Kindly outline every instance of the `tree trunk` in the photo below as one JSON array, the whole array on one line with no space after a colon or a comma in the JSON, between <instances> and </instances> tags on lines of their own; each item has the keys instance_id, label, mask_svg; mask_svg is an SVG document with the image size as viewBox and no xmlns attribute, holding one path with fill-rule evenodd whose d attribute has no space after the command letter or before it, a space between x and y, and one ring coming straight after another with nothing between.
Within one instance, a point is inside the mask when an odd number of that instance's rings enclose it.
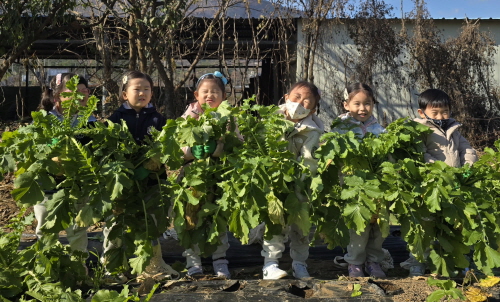
<instances>
[{"instance_id":1,"label":"tree trunk","mask_svg":"<svg viewBox=\"0 0 500 302\"><path fill-rule=\"evenodd\" d=\"M128 32L129 40L129 70L136 70L137 68L137 50L135 40L135 35L130 31ZM135 22L134 20L134 16L130 14L129 21L129 25L131 28L133 27Z\"/></svg>"},{"instance_id":2,"label":"tree trunk","mask_svg":"<svg viewBox=\"0 0 500 302\"><path fill-rule=\"evenodd\" d=\"M107 107L116 107L118 99L116 97L119 92L119 88L116 83L112 78L113 67L112 64L113 60L112 55L111 43L109 37L103 29L101 25L94 28L93 32L96 43L97 50L98 50L102 60L103 66L103 70L102 81L104 88L108 93L108 95L102 104L103 106L103 110L102 114L107 116Z\"/></svg>"}]
</instances>

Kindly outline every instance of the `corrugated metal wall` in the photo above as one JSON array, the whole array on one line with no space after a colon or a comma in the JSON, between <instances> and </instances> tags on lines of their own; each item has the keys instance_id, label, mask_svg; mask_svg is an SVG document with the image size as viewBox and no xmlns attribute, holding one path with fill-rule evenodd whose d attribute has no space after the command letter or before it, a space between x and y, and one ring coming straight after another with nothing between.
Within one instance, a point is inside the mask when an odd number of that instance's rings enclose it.
<instances>
[{"instance_id":1,"label":"corrugated metal wall","mask_svg":"<svg viewBox=\"0 0 500 302\"><path fill-rule=\"evenodd\" d=\"M321 112L319 116L328 126L335 117L342 113L342 93L347 83L358 80L350 78L353 73L351 69L359 54L353 42L349 37L346 25L333 21L329 21L323 25L321 41L316 53L314 69L315 78L314 82L320 88L322 95ZM392 69L380 68L374 75L374 90L379 103L374 112L380 123L385 124L405 116L416 117L418 89L415 84L408 81L407 70L403 67L399 71L401 76L394 77ZM493 76L496 85L500 86L500 47L498 43L500 39L500 19L495 19L481 20L481 30L489 32L496 43L497 52L494 56L495 63ZM458 36L464 21L456 19L440 19L433 22L442 31L443 40ZM299 20L298 29L298 42L297 79L302 78L304 67L304 58L303 54L304 44L304 35L302 29L302 20ZM394 20L394 31L401 31L400 20ZM412 25L408 21L405 26L411 33ZM403 55L397 59L403 61L403 66L407 59Z\"/></svg>"}]
</instances>

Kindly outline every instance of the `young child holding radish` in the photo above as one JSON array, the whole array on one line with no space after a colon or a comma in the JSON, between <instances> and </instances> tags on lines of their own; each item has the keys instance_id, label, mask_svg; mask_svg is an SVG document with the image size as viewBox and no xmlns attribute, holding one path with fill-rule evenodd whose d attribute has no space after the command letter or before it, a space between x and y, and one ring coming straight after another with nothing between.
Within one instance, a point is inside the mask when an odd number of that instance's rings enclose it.
<instances>
[{"instance_id":1,"label":"young child holding radish","mask_svg":"<svg viewBox=\"0 0 500 302\"><path fill-rule=\"evenodd\" d=\"M49 114L54 116L61 121L64 119L62 103L72 100L68 97L61 96L62 92L72 92L66 87L66 83L72 79L77 74L69 73L59 73L50 81L48 89L43 92L40 107ZM87 252L88 239L87 238L87 228L74 225L66 229L67 234L67 238L72 249L80 251ZM48 212L45 205L46 201L52 198L52 196L57 190L45 191L45 196L43 202L34 206L34 215L37 220L37 224L35 232L39 239L43 235L43 225L45 224ZM79 83L76 90L84 96L79 101L79 106L86 107L89 95L88 83L86 79L79 75ZM89 125L97 121L94 116L90 116L88 120ZM83 137L77 139L84 144L88 142L88 138ZM52 158L57 162L59 158ZM75 117L75 122L78 122Z\"/></svg>"},{"instance_id":2,"label":"young child holding radish","mask_svg":"<svg viewBox=\"0 0 500 302\"><path fill-rule=\"evenodd\" d=\"M364 277L363 264L365 270L370 276L382 278L386 276L380 265L384 257L384 252L382 248L382 244L384 240L379 226L374 216L363 232L359 234L354 230L349 230L350 240L344 259L348 264L349 277ZM344 92L344 100L343 105L347 113L340 115L342 123L331 131L343 133L353 131L361 139L369 132L377 136L386 131L378 122L373 115L373 109L376 102L373 91L367 84L361 83L355 83L348 85Z\"/></svg>"},{"instance_id":3,"label":"young child holding radish","mask_svg":"<svg viewBox=\"0 0 500 302\"><path fill-rule=\"evenodd\" d=\"M128 129L135 140L137 144L142 144L143 140L149 135L152 128L161 131L166 122L165 117L157 111L151 102L153 94L153 81L149 75L138 71L130 71L125 73L121 80L119 98L124 103L107 119L114 123L121 123L122 120L126 122ZM158 240L153 240L153 255L148 265L143 272L142 278L152 277L156 280L160 280L166 278L170 278L174 275L180 275L164 262L162 256L161 247ZM122 241L119 238L113 241L107 240L113 226L104 228L103 232L105 237L104 244L104 254L109 251L120 246ZM142 180L149 176L150 171L142 165L134 170L134 179L138 180ZM122 283L127 281L126 277L122 274L112 275L108 273L107 277L112 281ZM106 262L106 255L104 255L101 261ZM155 221L156 218L152 215Z\"/></svg>"},{"instance_id":4,"label":"young child holding radish","mask_svg":"<svg viewBox=\"0 0 500 302\"><path fill-rule=\"evenodd\" d=\"M320 95L319 90L314 84L304 81L300 81L293 85L285 96L285 104L281 105L279 112L283 114L285 118L295 123L295 128L292 132L287 134L288 147L298 160L303 162L313 174L317 169L317 160L314 156L314 151L319 147L319 138L324 133L324 128L323 124L316 114L319 107ZM288 235L290 239L290 253L292 261L293 276L298 279L311 277L308 272L306 263L309 253L309 231L305 234L295 223L285 228L282 235L274 235L271 240L263 240L262 244L263 248L261 254L264 258L263 279L279 279L287 276L287 272L279 268L278 264L283 252L285 249L285 236ZM296 194L300 202L308 202L307 197L297 189ZM255 229L265 227L262 223Z\"/></svg>"},{"instance_id":5,"label":"young child holding radish","mask_svg":"<svg viewBox=\"0 0 500 302\"><path fill-rule=\"evenodd\" d=\"M458 130L462 126L455 119L451 118L452 112L452 100L444 91L437 89L428 89L421 93L418 98L419 109L417 111L420 117L414 120L432 129L432 133L428 134L424 139L425 149L424 158L425 162L431 163L437 161L442 161L452 167L461 167L466 164L472 164L478 160L476 152L471 146L469 142L462 136ZM413 254L410 254L410 258L400 264L404 268L409 270L409 276L421 276L425 274L426 265L417 261Z\"/></svg>"},{"instance_id":6,"label":"young child holding radish","mask_svg":"<svg viewBox=\"0 0 500 302\"><path fill-rule=\"evenodd\" d=\"M194 93L196 101L190 104L182 116L184 119L189 117L197 119L203 113L203 109L202 105L207 105L212 108L217 108L226 98L225 86L228 81L221 72L217 71L202 75L197 81ZM229 248L227 231L219 235L220 244L212 255L212 261L214 272L220 278L230 279L231 275L228 266L228 261L226 258L226 252ZM185 162L188 163L195 159L201 159L207 156L216 157L220 157L223 151L224 145L221 141L211 141L204 145L196 145L192 147L183 147L184 157ZM187 276L203 275L203 271L199 248L196 244L193 248L187 249L183 252L183 256L186 257L186 266L188 270Z\"/></svg>"}]
</instances>

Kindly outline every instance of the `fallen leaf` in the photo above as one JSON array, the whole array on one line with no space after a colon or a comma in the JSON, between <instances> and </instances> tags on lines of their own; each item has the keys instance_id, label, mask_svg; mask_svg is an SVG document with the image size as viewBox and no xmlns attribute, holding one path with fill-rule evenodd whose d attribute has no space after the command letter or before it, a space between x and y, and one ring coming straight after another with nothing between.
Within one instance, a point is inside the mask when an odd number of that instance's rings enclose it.
<instances>
[{"instance_id":1,"label":"fallen leaf","mask_svg":"<svg viewBox=\"0 0 500 302\"><path fill-rule=\"evenodd\" d=\"M481 287L491 287L499 283L500 281L500 277L489 276L486 278L481 280L479 284L480 284Z\"/></svg>"},{"instance_id":2,"label":"fallen leaf","mask_svg":"<svg viewBox=\"0 0 500 302\"><path fill-rule=\"evenodd\" d=\"M476 287L470 287L465 293L466 298L467 296L468 301L473 302L480 302L487 301L488 297L489 296L480 289Z\"/></svg>"}]
</instances>

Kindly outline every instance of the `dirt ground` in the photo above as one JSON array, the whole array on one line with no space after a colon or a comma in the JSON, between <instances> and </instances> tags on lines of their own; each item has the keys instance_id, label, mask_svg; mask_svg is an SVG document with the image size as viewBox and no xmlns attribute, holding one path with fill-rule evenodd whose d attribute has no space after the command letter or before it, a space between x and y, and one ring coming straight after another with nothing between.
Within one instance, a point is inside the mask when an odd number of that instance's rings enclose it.
<instances>
[{"instance_id":1,"label":"dirt ground","mask_svg":"<svg viewBox=\"0 0 500 302\"><path fill-rule=\"evenodd\" d=\"M389 270L385 279L357 278L350 278L347 271L334 266L333 261L329 260L310 259L307 261L309 274L313 276L317 284L328 283L332 281L336 281L341 282L346 281L350 284L356 283L362 285L361 292L366 293L353 301L366 301L368 292L380 297L386 297L396 302L425 302L429 294L439 288L427 285L427 280L429 275L421 277L407 277L409 272L399 267L399 266ZM234 279L249 281L250 280L258 280L262 278L262 266L254 266L250 267L239 268L231 270L232 275ZM289 272L289 276L285 278L292 282L295 280L292 276L291 263L284 263L280 262L280 268L287 270ZM210 273L211 267L208 265L203 267L206 273ZM203 278L200 280L210 280L210 278ZM461 280L457 280L457 284L461 284ZM339 293L331 293L334 297ZM315 294L324 294L320 291ZM459 300L449 299L454 302ZM315 296L313 292L311 298ZM321 298L326 298L322 295Z\"/></svg>"},{"instance_id":2,"label":"dirt ground","mask_svg":"<svg viewBox=\"0 0 500 302\"><path fill-rule=\"evenodd\" d=\"M0 227L5 228L11 218L15 216L19 213L19 209L12 197L11 192L13 188L13 174L3 175L4 179L0 181ZM0 138L4 131L12 131L18 128L20 124L17 122L0 122ZM27 233L34 233L34 228L30 226L26 230ZM31 213L33 211L30 209L27 214Z\"/></svg>"},{"instance_id":3,"label":"dirt ground","mask_svg":"<svg viewBox=\"0 0 500 302\"><path fill-rule=\"evenodd\" d=\"M13 188L13 175L5 175L3 180L0 183L0 227L5 228L9 221L19 213L19 209L12 197L11 192ZM34 229L29 226L26 230L27 233L32 233Z\"/></svg>"}]
</instances>

